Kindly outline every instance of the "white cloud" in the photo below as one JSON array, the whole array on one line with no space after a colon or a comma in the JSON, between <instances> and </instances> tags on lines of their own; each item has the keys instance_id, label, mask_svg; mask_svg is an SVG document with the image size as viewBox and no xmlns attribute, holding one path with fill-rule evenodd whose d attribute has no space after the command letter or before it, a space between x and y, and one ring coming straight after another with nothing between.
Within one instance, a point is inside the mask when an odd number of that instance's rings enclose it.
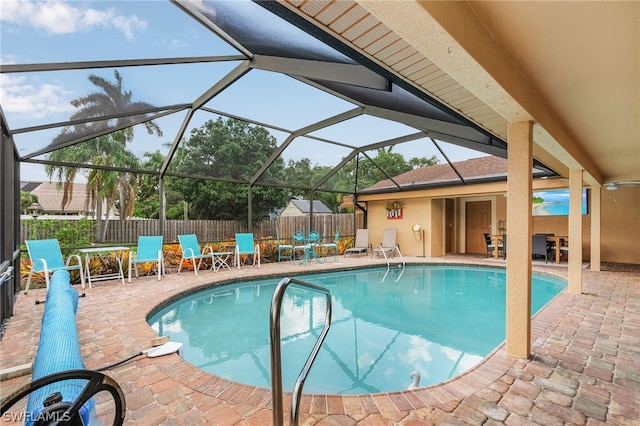
<instances>
[{"instance_id":1,"label":"white cloud","mask_svg":"<svg viewBox=\"0 0 640 426\"><path fill-rule=\"evenodd\" d=\"M34 1L30 0L3 0L0 10L0 21L20 25L27 25L50 34L69 34L81 31L87 31L100 26L111 26L121 32L128 38L133 38L135 32L145 30L148 23L134 15L127 16L119 14L116 9L101 10L90 8L82 8L73 6L67 2L59 0Z\"/></svg>"},{"instance_id":2,"label":"white cloud","mask_svg":"<svg viewBox=\"0 0 640 426\"><path fill-rule=\"evenodd\" d=\"M188 44L180 40L176 39L173 39L169 42L168 47L171 50L177 49L188 46Z\"/></svg>"},{"instance_id":3,"label":"white cloud","mask_svg":"<svg viewBox=\"0 0 640 426\"><path fill-rule=\"evenodd\" d=\"M23 76L19 77L15 77L4 74L0 74L0 103L3 107L6 113L15 114L22 117L42 118L49 114L64 112L70 112L75 110L70 103L70 99L71 93L63 87L48 83L31 83L27 77Z\"/></svg>"}]
</instances>

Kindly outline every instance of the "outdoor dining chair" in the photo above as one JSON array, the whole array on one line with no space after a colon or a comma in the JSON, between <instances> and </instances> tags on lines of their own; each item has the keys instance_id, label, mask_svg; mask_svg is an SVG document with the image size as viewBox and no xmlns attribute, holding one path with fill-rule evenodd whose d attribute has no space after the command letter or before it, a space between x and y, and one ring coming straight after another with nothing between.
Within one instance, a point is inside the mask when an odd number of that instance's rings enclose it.
<instances>
[{"instance_id":1,"label":"outdoor dining chair","mask_svg":"<svg viewBox=\"0 0 640 426\"><path fill-rule=\"evenodd\" d=\"M135 270L136 278L138 278L138 265L144 263L157 264L157 272L158 280L160 280L163 273L165 273L163 249L162 251L163 240L163 236L139 236L137 249L134 255L133 251L130 250L128 276L128 282L131 282L131 278L132 266Z\"/></svg>"},{"instance_id":2,"label":"outdoor dining chair","mask_svg":"<svg viewBox=\"0 0 640 426\"><path fill-rule=\"evenodd\" d=\"M280 240L279 231L277 225L275 229L276 235L276 240L278 252L278 262L285 258L291 260L292 258L293 244L282 244Z\"/></svg>"},{"instance_id":3,"label":"outdoor dining chair","mask_svg":"<svg viewBox=\"0 0 640 426\"><path fill-rule=\"evenodd\" d=\"M254 238L252 233L236 233L235 236L236 240L236 244L235 257L237 268L240 269L241 259L241 255L252 255L253 259L253 265L255 266L257 262L258 269L260 266L260 252L259 245L254 243Z\"/></svg>"},{"instance_id":4,"label":"outdoor dining chair","mask_svg":"<svg viewBox=\"0 0 640 426\"><path fill-rule=\"evenodd\" d=\"M328 250L333 250L334 256L334 262L337 263L338 261L338 247L340 230L338 229L337 228L333 242L327 243L323 243L322 246L323 250L327 250L325 252L325 257Z\"/></svg>"},{"instance_id":5,"label":"outdoor dining chair","mask_svg":"<svg viewBox=\"0 0 640 426\"><path fill-rule=\"evenodd\" d=\"M547 243L547 239L546 235L542 234L534 234L532 237L532 257L539 256L545 258L545 263L547 263L549 256L549 249Z\"/></svg>"},{"instance_id":6,"label":"outdoor dining chair","mask_svg":"<svg viewBox=\"0 0 640 426\"><path fill-rule=\"evenodd\" d=\"M46 239L42 240L25 240L31 263L31 268L28 277L25 289L25 294L29 291L33 273L44 273L47 291L49 289L50 274L58 270L79 270L82 288L84 289L85 285L85 281L82 262L79 255L70 255L65 262L57 239ZM72 259L76 259L77 264L70 264Z\"/></svg>"}]
</instances>

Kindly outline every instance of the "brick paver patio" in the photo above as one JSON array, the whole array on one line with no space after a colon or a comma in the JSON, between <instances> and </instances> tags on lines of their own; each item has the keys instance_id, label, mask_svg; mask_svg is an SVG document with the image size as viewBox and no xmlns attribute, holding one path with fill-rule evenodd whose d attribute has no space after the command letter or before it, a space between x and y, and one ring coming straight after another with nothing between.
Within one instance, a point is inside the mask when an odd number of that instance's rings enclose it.
<instances>
[{"instance_id":1,"label":"brick paver patio","mask_svg":"<svg viewBox=\"0 0 640 426\"><path fill-rule=\"evenodd\" d=\"M640 425L640 265L603 265L603 272L584 271L584 293L580 295L561 294L535 316L532 325L532 355L529 360L509 357L500 346L483 362L472 370L443 384L411 391L370 395L307 395L302 400L300 425L499 425ZM140 358L106 372L120 384L126 397L127 410L125 424L156 425L186 425L201 424L230 425L271 425L270 390L231 382L198 370L176 355L158 358ZM298 271L349 267L377 261L366 258L341 258L337 266L330 260L324 265L267 264L260 269L251 266L214 273L206 270L195 277L191 271L168 275L158 282L154 277L139 278L124 286L114 281L96 283L80 300L77 322L84 364L90 369L115 362L148 347L155 334L144 320L152 309L166 299L206 284L266 274L282 277ZM43 306L34 302L45 298L45 290L34 290L17 298L14 316L9 321L0 346L1 369L31 363L37 349ZM442 258L425 260L440 263L495 264L485 259L465 256L449 256ZM3 381L0 392L4 396L31 380L28 375ZM535 267L536 270L566 277L566 269L556 266ZM413 258L410 262L422 262L426 259ZM285 396L285 408L290 401Z\"/></svg>"}]
</instances>

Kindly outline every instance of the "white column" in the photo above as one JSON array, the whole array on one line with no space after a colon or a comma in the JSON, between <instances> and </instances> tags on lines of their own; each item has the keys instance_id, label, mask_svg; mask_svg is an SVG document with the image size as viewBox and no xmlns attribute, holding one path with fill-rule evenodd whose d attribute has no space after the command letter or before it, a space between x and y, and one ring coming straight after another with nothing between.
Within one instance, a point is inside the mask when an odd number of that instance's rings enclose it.
<instances>
[{"instance_id":1,"label":"white column","mask_svg":"<svg viewBox=\"0 0 640 426\"><path fill-rule=\"evenodd\" d=\"M508 132L508 145L507 218L508 228L507 239L508 243L506 297L506 351L510 355L522 358L530 357L531 325L531 269L532 223L532 172L533 158L532 154L533 140L533 123L529 122L509 123Z\"/></svg>"}]
</instances>

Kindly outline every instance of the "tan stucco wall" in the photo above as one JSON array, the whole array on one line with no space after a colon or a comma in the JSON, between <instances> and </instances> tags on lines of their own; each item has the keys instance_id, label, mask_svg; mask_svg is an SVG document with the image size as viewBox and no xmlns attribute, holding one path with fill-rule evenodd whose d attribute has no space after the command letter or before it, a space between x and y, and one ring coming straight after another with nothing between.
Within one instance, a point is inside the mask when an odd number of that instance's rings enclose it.
<instances>
[{"instance_id":1,"label":"tan stucco wall","mask_svg":"<svg viewBox=\"0 0 640 426\"><path fill-rule=\"evenodd\" d=\"M492 229L498 232L499 219L506 219L506 209L508 198L503 195L506 191L505 184L485 184L434 190L403 193L401 197L386 194L360 198L368 203L368 223L373 247L380 242L384 228L398 228L398 239L403 255L414 256L422 255L422 242L413 236L411 226L418 222L425 230L425 254L430 257L444 255L444 197L455 197L456 214L455 229L456 236L454 252L463 253L465 245L464 202L478 200L492 200ZM616 191L608 191L602 188L601 261L610 262L640 264L640 185L635 187L621 187ZM534 216L533 221L533 233L553 233L557 235L568 235L568 216ZM582 247L583 261L589 261L591 234L591 214L583 215L583 242ZM386 218L386 202L396 200L404 202L403 219L390 220ZM555 181L537 181L534 185L534 190L549 188L566 188L564 179ZM507 235L510 224L506 223Z\"/></svg>"},{"instance_id":2,"label":"tan stucco wall","mask_svg":"<svg viewBox=\"0 0 640 426\"><path fill-rule=\"evenodd\" d=\"M397 200L403 202L403 215L402 219L387 219L386 210L387 201L373 201L368 203L368 227L370 230L370 241L374 248L382 241L382 236L384 228L396 228L398 231L398 241L402 254L408 256L420 256L423 252L423 242L419 237L414 234L411 228L414 224L418 224L425 229L425 244L429 244L432 232L431 227L431 199L421 198L412 199L394 198L391 201ZM425 250L429 250L429 246L425 246ZM429 252L425 255L430 256Z\"/></svg>"},{"instance_id":3,"label":"tan stucco wall","mask_svg":"<svg viewBox=\"0 0 640 426\"><path fill-rule=\"evenodd\" d=\"M601 190L602 209L601 214L601 261L606 262L614 262L640 264L640 186L626 187L620 186L617 191Z\"/></svg>"}]
</instances>

